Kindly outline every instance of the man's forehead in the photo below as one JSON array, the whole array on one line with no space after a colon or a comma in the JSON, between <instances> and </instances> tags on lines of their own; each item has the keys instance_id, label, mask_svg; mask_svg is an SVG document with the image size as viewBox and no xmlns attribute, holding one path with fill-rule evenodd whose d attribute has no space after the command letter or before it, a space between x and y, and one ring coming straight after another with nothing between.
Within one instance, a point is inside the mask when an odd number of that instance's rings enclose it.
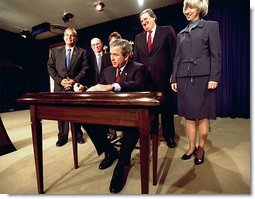
<instances>
[{"instance_id":1,"label":"man's forehead","mask_svg":"<svg viewBox=\"0 0 255 199\"><path fill-rule=\"evenodd\" d=\"M143 13L140 17L140 19L149 18L150 18L149 14L146 12L147 13Z\"/></svg>"},{"instance_id":2,"label":"man's forehead","mask_svg":"<svg viewBox=\"0 0 255 199\"><path fill-rule=\"evenodd\" d=\"M110 48L110 52L115 51L113 52L120 51L121 51L121 47L119 46L111 46Z\"/></svg>"},{"instance_id":3,"label":"man's forehead","mask_svg":"<svg viewBox=\"0 0 255 199\"><path fill-rule=\"evenodd\" d=\"M96 39L94 39L91 41L91 45L93 45L101 43L100 40Z\"/></svg>"}]
</instances>

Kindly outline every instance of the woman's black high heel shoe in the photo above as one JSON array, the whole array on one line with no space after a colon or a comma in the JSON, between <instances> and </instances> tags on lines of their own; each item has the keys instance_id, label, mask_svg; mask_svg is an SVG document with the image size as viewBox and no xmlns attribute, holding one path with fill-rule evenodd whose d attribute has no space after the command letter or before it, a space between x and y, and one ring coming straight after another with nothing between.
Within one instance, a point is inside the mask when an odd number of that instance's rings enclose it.
<instances>
[{"instance_id":1,"label":"woman's black high heel shoe","mask_svg":"<svg viewBox=\"0 0 255 199\"><path fill-rule=\"evenodd\" d=\"M192 153L188 155L186 153L180 158L183 160L189 160L192 156L193 154L195 157L196 151L196 147Z\"/></svg>"},{"instance_id":2,"label":"woman's black high heel shoe","mask_svg":"<svg viewBox=\"0 0 255 199\"><path fill-rule=\"evenodd\" d=\"M194 162L196 165L199 165L203 163L204 161L205 150L204 152L203 150L203 154L201 158L202 159L198 159L196 156Z\"/></svg>"}]
</instances>

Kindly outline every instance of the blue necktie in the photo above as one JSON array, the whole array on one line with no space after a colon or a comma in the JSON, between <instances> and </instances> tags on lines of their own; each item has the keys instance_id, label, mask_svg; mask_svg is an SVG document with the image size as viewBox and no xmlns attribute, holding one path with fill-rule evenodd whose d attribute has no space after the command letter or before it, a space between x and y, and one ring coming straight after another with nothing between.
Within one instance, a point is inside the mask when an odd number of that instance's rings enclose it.
<instances>
[{"instance_id":1,"label":"blue necktie","mask_svg":"<svg viewBox=\"0 0 255 199\"><path fill-rule=\"evenodd\" d=\"M71 49L69 49L67 50L66 61L66 65L67 69L68 69L70 65L70 61Z\"/></svg>"}]
</instances>

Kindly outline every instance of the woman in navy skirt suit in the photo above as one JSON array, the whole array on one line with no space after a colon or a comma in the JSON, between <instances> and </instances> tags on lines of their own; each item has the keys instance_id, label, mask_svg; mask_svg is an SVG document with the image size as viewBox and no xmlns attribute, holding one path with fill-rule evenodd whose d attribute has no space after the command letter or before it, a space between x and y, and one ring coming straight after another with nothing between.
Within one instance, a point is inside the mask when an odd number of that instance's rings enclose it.
<instances>
[{"instance_id":1,"label":"woman in navy skirt suit","mask_svg":"<svg viewBox=\"0 0 255 199\"><path fill-rule=\"evenodd\" d=\"M201 19L208 13L208 0L184 0L183 7L183 12L186 18L189 23L186 28L180 31L177 36L177 48L174 63L173 73L171 79L171 86L173 91L177 92L178 108L178 115L185 117L185 123L186 133L189 140L189 147L185 154L182 157L183 160L189 160L194 154L195 158L195 165L203 164L205 152L204 149L209 129L209 119L216 119L216 89L220 80L221 68L221 46L218 22ZM198 135L198 147L196 147L197 133Z\"/></svg>"}]
</instances>

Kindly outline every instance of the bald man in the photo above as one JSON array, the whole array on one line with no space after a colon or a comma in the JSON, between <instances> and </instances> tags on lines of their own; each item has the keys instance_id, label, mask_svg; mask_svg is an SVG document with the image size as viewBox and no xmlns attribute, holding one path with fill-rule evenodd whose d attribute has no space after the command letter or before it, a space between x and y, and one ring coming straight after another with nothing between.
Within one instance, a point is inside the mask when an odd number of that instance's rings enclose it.
<instances>
[{"instance_id":1,"label":"bald man","mask_svg":"<svg viewBox=\"0 0 255 199\"><path fill-rule=\"evenodd\" d=\"M101 71L105 68L109 66L111 66L111 64L109 64L108 57L107 55L103 53L103 45L102 41L98 38L94 38L92 39L91 40L91 47L93 51L93 52L90 56L91 76L91 86L96 85L98 82L100 78Z\"/></svg>"}]
</instances>

